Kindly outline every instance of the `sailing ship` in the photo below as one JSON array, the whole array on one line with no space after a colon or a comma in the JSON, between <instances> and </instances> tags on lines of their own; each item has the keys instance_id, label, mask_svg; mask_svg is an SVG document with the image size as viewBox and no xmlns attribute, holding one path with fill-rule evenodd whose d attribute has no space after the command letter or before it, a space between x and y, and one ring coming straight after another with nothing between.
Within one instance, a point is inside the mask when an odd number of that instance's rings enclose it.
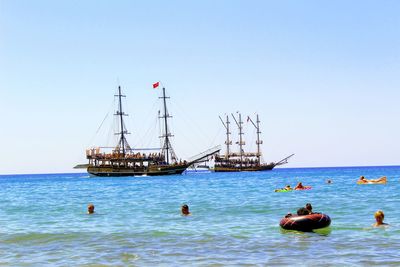
<instances>
[{"instance_id":1,"label":"sailing ship","mask_svg":"<svg viewBox=\"0 0 400 267\"><path fill-rule=\"evenodd\" d=\"M271 170L275 167L288 163L288 159L292 157L294 153L277 162L266 163L262 163L261 159L262 157L261 146L263 142L260 138L261 131L260 130L260 122L258 114L256 116L256 123L248 116L247 122L248 121L255 127L257 135L256 146L257 144L257 152L245 152L243 147L246 143L243 139L243 122L240 112L238 115L238 120L232 113L231 115L238 128L239 139L236 143L239 147L239 152L232 152L230 147L232 146L229 117L227 114L225 122L219 115L219 117L226 130L226 142L225 140L226 150L224 155L216 155L215 157L214 172L228 172L251 171L264 171Z\"/></svg>"},{"instance_id":2,"label":"sailing ship","mask_svg":"<svg viewBox=\"0 0 400 267\"><path fill-rule=\"evenodd\" d=\"M102 150L110 147L93 147L86 150L86 157L89 161L88 164L77 165L75 168L87 167L87 172L92 175L97 176L145 176L168 175L181 174L190 166L220 151L219 147L215 147L197 155L191 160L178 160L171 144L171 140L172 135L168 126L168 121L171 117L168 112L166 102L168 98L165 93L165 87L162 88L162 94L163 114L157 117L162 120L163 124L162 134L160 137L162 141L162 148L132 148L129 144L126 137L129 134L125 126L124 119L128 114L124 113L121 99L126 96L122 94L120 85L118 88L118 94L114 96L118 98L118 109L114 115L118 118L119 124L119 132L114 133L119 136L117 145L111 148L111 152L106 152Z\"/></svg>"}]
</instances>

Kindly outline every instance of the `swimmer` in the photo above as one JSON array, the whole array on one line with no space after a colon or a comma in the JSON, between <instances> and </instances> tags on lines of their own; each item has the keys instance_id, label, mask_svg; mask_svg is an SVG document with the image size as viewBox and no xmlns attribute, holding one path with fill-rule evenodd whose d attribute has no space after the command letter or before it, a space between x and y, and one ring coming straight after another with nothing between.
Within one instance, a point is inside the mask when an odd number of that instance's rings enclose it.
<instances>
[{"instance_id":1,"label":"swimmer","mask_svg":"<svg viewBox=\"0 0 400 267\"><path fill-rule=\"evenodd\" d=\"M366 184L375 183L386 184L387 180L387 177L383 176L377 179L371 179L369 180L367 179L363 176L361 176L357 182L359 184Z\"/></svg>"},{"instance_id":2,"label":"swimmer","mask_svg":"<svg viewBox=\"0 0 400 267\"><path fill-rule=\"evenodd\" d=\"M309 210L305 209L307 208L301 207L303 208L299 208L297 211L297 215L300 216L304 215L308 215L310 214Z\"/></svg>"},{"instance_id":3,"label":"swimmer","mask_svg":"<svg viewBox=\"0 0 400 267\"><path fill-rule=\"evenodd\" d=\"M291 185L287 185L284 189L284 190L288 190L289 191L294 189L289 186Z\"/></svg>"},{"instance_id":4,"label":"swimmer","mask_svg":"<svg viewBox=\"0 0 400 267\"><path fill-rule=\"evenodd\" d=\"M289 186L291 185L288 185L283 188L273 190L275 191L273 192L291 191L294 189Z\"/></svg>"},{"instance_id":5,"label":"swimmer","mask_svg":"<svg viewBox=\"0 0 400 267\"><path fill-rule=\"evenodd\" d=\"M357 182L358 183L368 183L368 180L364 178L366 177L362 176L361 176Z\"/></svg>"},{"instance_id":6,"label":"swimmer","mask_svg":"<svg viewBox=\"0 0 400 267\"><path fill-rule=\"evenodd\" d=\"M184 204L183 206L182 204L181 210L181 214L184 216L188 216L192 214L189 212L189 208L188 205Z\"/></svg>"},{"instance_id":7,"label":"swimmer","mask_svg":"<svg viewBox=\"0 0 400 267\"><path fill-rule=\"evenodd\" d=\"M325 182L327 182L327 184L331 184L333 182L329 179Z\"/></svg>"},{"instance_id":8,"label":"swimmer","mask_svg":"<svg viewBox=\"0 0 400 267\"><path fill-rule=\"evenodd\" d=\"M388 226L388 224L383 222L384 218L384 214L383 211L379 210L376 212L375 212L374 216L376 221L377 222L373 224L373 227Z\"/></svg>"},{"instance_id":9,"label":"swimmer","mask_svg":"<svg viewBox=\"0 0 400 267\"><path fill-rule=\"evenodd\" d=\"M95 206L93 204L89 204L87 207L88 212L87 213L89 214L93 214L94 212Z\"/></svg>"},{"instance_id":10,"label":"swimmer","mask_svg":"<svg viewBox=\"0 0 400 267\"><path fill-rule=\"evenodd\" d=\"M299 182L294 189L296 190L299 189L304 189L305 187L301 184L303 183Z\"/></svg>"},{"instance_id":11,"label":"swimmer","mask_svg":"<svg viewBox=\"0 0 400 267\"><path fill-rule=\"evenodd\" d=\"M312 207L311 203L307 203L305 206L305 208L309 211L309 215L310 214L314 213L312 211Z\"/></svg>"}]
</instances>

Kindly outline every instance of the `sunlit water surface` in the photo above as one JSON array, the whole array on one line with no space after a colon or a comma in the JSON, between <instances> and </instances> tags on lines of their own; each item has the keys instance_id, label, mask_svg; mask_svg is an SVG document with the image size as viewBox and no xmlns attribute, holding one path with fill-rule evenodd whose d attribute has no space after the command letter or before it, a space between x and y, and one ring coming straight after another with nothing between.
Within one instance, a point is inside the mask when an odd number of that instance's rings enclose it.
<instances>
[{"instance_id":1,"label":"sunlit water surface","mask_svg":"<svg viewBox=\"0 0 400 267\"><path fill-rule=\"evenodd\" d=\"M369 167L357 168L277 169L270 172L246 173L201 173L162 177L98 178L82 174L18 175L0 176L0 265L25 266L161 266L276 265L329 265L334 266L351 265L389 265L398 266L400 262L400 207L399 203L400 167ZM318 232L308 233L280 230L279 220L288 212L293 212L308 202L312 202L314 210L328 214L332 220L331 226ZM356 185L356 180L361 174L369 178L377 178L384 175L388 177L388 185ZM311 186L311 190L276 194L273 190L289 184L293 186L299 181ZM381 209L385 212L385 221L391 225L384 229L372 228L374 211ZM185 203L189 206L193 216L185 217L180 216L180 206ZM94 203L97 212L93 215L86 215L87 203ZM326 179L331 179L333 183L327 184Z\"/></svg>"}]
</instances>

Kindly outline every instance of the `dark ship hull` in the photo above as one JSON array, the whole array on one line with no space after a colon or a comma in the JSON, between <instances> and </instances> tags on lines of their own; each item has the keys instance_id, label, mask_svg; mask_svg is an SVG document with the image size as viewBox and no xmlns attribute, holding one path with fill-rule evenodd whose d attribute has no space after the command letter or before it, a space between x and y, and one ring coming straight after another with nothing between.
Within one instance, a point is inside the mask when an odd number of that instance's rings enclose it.
<instances>
[{"instance_id":1,"label":"dark ship hull","mask_svg":"<svg viewBox=\"0 0 400 267\"><path fill-rule=\"evenodd\" d=\"M262 171L269 171L273 169L276 165L277 164L266 164L268 165L254 166L247 166L249 167L244 166L240 167L241 166L236 167L230 166L215 166L214 169L215 172L243 172Z\"/></svg>"},{"instance_id":2,"label":"dark ship hull","mask_svg":"<svg viewBox=\"0 0 400 267\"><path fill-rule=\"evenodd\" d=\"M178 175L183 173L187 169L188 165L184 164L185 165L178 165L156 166L152 166L149 168L141 168L119 167L106 166L102 167L90 166L87 168L87 172L92 175L96 176L105 177L112 177L135 176L149 176L172 175Z\"/></svg>"}]
</instances>

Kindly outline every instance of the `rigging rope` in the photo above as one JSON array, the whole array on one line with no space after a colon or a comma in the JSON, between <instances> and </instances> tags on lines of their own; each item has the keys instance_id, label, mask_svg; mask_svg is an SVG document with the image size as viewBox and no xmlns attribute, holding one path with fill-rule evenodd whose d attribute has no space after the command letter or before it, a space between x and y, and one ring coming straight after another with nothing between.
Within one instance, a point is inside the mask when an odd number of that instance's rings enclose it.
<instances>
[{"instance_id":1,"label":"rigging rope","mask_svg":"<svg viewBox=\"0 0 400 267\"><path fill-rule=\"evenodd\" d=\"M141 136L137 135L136 136L138 137L134 143L135 145L134 147L142 146L140 145L146 143L146 139L148 143L153 141L154 137L151 138L153 139L148 140L147 138L151 137L152 136L151 134L157 126L157 118L153 119L145 132ZM142 117L145 118L153 117L154 116L149 114L155 114L154 110L156 110L155 107L157 103L157 101L155 101L152 106L148 111L146 115L147 116ZM143 127L144 128L143 126L146 125L145 120L141 120L143 121L139 124L138 125Z\"/></svg>"},{"instance_id":2,"label":"rigging rope","mask_svg":"<svg viewBox=\"0 0 400 267\"><path fill-rule=\"evenodd\" d=\"M99 132L104 123L104 122L107 118L113 106L113 102L115 101L111 101L111 103L108 109L108 111L105 116L97 130L93 135L89 142L90 146L92 145L95 138Z\"/></svg>"},{"instance_id":3,"label":"rigging rope","mask_svg":"<svg viewBox=\"0 0 400 267\"><path fill-rule=\"evenodd\" d=\"M206 143L210 143L210 137L204 132L203 128L198 126L198 124L194 124L193 121L195 120L187 120L185 116L181 116L181 117L186 125L187 124L188 126L193 128L195 133L200 133L202 138L204 138L203 142L204 141L206 141ZM188 114L188 113L184 111L183 107L176 101L169 101L171 102L171 106L176 106L179 110L180 112L177 114ZM197 129L194 129L195 128Z\"/></svg>"}]
</instances>

